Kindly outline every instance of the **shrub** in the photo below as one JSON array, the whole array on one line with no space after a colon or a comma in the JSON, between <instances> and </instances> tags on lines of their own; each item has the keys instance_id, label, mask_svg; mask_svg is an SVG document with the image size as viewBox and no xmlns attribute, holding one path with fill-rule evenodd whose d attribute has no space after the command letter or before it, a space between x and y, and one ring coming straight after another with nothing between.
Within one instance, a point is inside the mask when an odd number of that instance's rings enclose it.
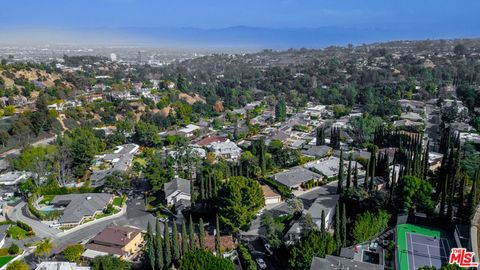
<instances>
[{"instance_id":1,"label":"shrub","mask_svg":"<svg viewBox=\"0 0 480 270\"><path fill-rule=\"evenodd\" d=\"M0 257L9 255L8 249L6 248L0 248Z\"/></svg>"},{"instance_id":2,"label":"shrub","mask_svg":"<svg viewBox=\"0 0 480 270\"><path fill-rule=\"evenodd\" d=\"M15 255L20 253L21 251L17 244L12 243L10 247L8 249L8 253L11 255Z\"/></svg>"},{"instance_id":3,"label":"shrub","mask_svg":"<svg viewBox=\"0 0 480 270\"><path fill-rule=\"evenodd\" d=\"M248 250L245 246L241 244L241 245L238 246L239 256L241 260L243 269L248 270L256 270L257 268L256 264Z\"/></svg>"},{"instance_id":4,"label":"shrub","mask_svg":"<svg viewBox=\"0 0 480 270\"><path fill-rule=\"evenodd\" d=\"M67 246L62 252L64 258L71 262L75 262L79 260L81 256L85 249L83 245L79 244L75 244L73 245Z\"/></svg>"}]
</instances>

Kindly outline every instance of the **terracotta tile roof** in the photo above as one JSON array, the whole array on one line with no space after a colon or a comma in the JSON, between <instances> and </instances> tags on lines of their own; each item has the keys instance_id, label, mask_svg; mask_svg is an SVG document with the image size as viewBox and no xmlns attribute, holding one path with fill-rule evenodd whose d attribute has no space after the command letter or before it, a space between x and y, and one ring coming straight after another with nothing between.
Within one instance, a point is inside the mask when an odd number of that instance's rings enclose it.
<instances>
[{"instance_id":1,"label":"terracotta tile roof","mask_svg":"<svg viewBox=\"0 0 480 270\"><path fill-rule=\"evenodd\" d=\"M208 136L196 142L195 144L201 146L206 146L214 142L224 142L228 139L227 138L216 136Z\"/></svg>"},{"instance_id":2,"label":"terracotta tile roof","mask_svg":"<svg viewBox=\"0 0 480 270\"><path fill-rule=\"evenodd\" d=\"M91 242L95 244L106 244L123 247L133 240L137 235L141 233L141 230L136 228L128 227L115 226L111 226L106 228L94 237Z\"/></svg>"},{"instance_id":3,"label":"terracotta tile roof","mask_svg":"<svg viewBox=\"0 0 480 270\"><path fill-rule=\"evenodd\" d=\"M221 247L225 250L231 250L235 248L236 246L235 242L233 241L233 237L231 236L221 236L220 239ZM215 237L214 235L206 234L205 239L205 244L206 248L212 251L216 250L215 249Z\"/></svg>"}]
</instances>

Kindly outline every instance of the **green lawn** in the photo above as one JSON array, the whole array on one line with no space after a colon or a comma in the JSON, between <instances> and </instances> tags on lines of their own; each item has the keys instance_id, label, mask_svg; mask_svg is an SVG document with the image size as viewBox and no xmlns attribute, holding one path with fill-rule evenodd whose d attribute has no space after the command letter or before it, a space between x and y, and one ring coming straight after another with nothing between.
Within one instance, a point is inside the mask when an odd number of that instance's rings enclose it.
<instances>
[{"instance_id":1,"label":"green lawn","mask_svg":"<svg viewBox=\"0 0 480 270\"><path fill-rule=\"evenodd\" d=\"M409 270L408 256L406 256L408 251L407 244L406 233L412 232L416 234L423 235L428 237L432 237L443 238L448 239L453 244L451 235L440 229L432 228L433 227L420 226L409 224L402 224L397 226L396 240L397 246L397 258L399 261L399 270Z\"/></svg>"},{"instance_id":2,"label":"green lawn","mask_svg":"<svg viewBox=\"0 0 480 270\"><path fill-rule=\"evenodd\" d=\"M28 238L27 231L24 230L16 225L11 225L8 230L7 233L8 236L16 240L22 240Z\"/></svg>"},{"instance_id":3,"label":"green lawn","mask_svg":"<svg viewBox=\"0 0 480 270\"><path fill-rule=\"evenodd\" d=\"M2 267L12 260L12 259L16 257L14 256L4 256L0 257L0 267Z\"/></svg>"},{"instance_id":4,"label":"green lawn","mask_svg":"<svg viewBox=\"0 0 480 270\"><path fill-rule=\"evenodd\" d=\"M54 199L55 195L44 195L42 199L39 203L39 205L43 205L41 204L45 205L48 204Z\"/></svg>"},{"instance_id":5,"label":"green lawn","mask_svg":"<svg viewBox=\"0 0 480 270\"><path fill-rule=\"evenodd\" d=\"M122 207L124 203L125 198L123 197L115 197L113 200L113 205L115 206Z\"/></svg>"}]
</instances>

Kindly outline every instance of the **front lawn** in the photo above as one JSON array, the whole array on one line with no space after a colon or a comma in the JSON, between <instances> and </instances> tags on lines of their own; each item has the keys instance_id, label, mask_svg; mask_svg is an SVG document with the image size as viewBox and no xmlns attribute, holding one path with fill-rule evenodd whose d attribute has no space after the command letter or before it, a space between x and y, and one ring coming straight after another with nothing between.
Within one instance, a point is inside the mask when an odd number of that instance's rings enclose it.
<instances>
[{"instance_id":1,"label":"front lawn","mask_svg":"<svg viewBox=\"0 0 480 270\"><path fill-rule=\"evenodd\" d=\"M122 207L125 201L125 197L121 196L123 197L116 197L113 199L113 203L112 203L113 205L118 207Z\"/></svg>"},{"instance_id":2,"label":"front lawn","mask_svg":"<svg viewBox=\"0 0 480 270\"><path fill-rule=\"evenodd\" d=\"M11 225L7 231L7 236L11 237L13 239L18 240L22 240L28 238L28 232L21 228L16 225Z\"/></svg>"},{"instance_id":3,"label":"front lawn","mask_svg":"<svg viewBox=\"0 0 480 270\"><path fill-rule=\"evenodd\" d=\"M0 268L2 267L8 263L13 259L16 257L14 256L4 256L0 257Z\"/></svg>"}]
</instances>

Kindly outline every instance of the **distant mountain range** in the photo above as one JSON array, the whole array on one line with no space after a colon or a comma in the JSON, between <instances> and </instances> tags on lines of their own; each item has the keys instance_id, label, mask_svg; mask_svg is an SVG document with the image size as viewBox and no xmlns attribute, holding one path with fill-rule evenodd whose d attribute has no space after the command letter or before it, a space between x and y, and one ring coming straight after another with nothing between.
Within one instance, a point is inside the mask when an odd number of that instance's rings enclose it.
<instances>
[{"instance_id":1,"label":"distant mountain range","mask_svg":"<svg viewBox=\"0 0 480 270\"><path fill-rule=\"evenodd\" d=\"M268 48L277 49L300 48L319 48L334 45L358 44L396 40L405 40L455 38L472 38L480 36L480 29L444 29L440 32L434 34L432 29L424 29L418 28L414 29L354 28L331 27L309 28L283 28L279 29L241 26L212 29L186 28L157 28L141 27L107 28L69 29L27 30L17 31L13 29L0 29L0 42L13 44L17 40L22 43L81 43L86 44L91 43L109 45L131 45L159 47L181 47L190 48L194 47L213 48L244 48L259 49Z\"/></svg>"}]
</instances>

